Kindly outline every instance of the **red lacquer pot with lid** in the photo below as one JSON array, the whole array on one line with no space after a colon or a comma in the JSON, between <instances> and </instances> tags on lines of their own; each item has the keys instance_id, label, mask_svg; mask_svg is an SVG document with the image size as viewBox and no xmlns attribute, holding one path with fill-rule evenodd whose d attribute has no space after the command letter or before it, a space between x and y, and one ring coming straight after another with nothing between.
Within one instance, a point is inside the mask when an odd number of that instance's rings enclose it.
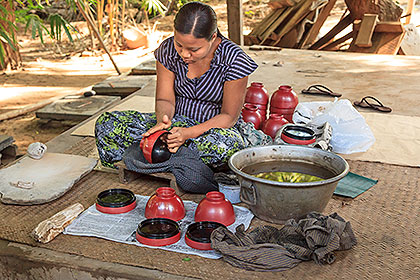
<instances>
[{"instance_id":1,"label":"red lacquer pot with lid","mask_svg":"<svg viewBox=\"0 0 420 280\"><path fill-rule=\"evenodd\" d=\"M257 107L263 121L266 119L267 107L269 100L269 96L266 89L264 87L263 83L259 82L252 82L250 86L247 89L245 99L245 103L251 104Z\"/></svg>"},{"instance_id":2,"label":"red lacquer pot with lid","mask_svg":"<svg viewBox=\"0 0 420 280\"><path fill-rule=\"evenodd\" d=\"M280 114L284 116L289 122L293 123L292 117L295 109L298 103L298 98L295 92L293 91L291 86L287 85L282 85L272 94L270 102L270 114Z\"/></svg>"},{"instance_id":3,"label":"red lacquer pot with lid","mask_svg":"<svg viewBox=\"0 0 420 280\"><path fill-rule=\"evenodd\" d=\"M156 218L165 218L170 219L175 221L179 221L185 217L185 208L183 203L180 197L176 194L174 189L167 187L161 187L156 190L155 194L150 197L146 205L145 210L145 216L147 219Z\"/></svg>"},{"instance_id":4,"label":"red lacquer pot with lid","mask_svg":"<svg viewBox=\"0 0 420 280\"><path fill-rule=\"evenodd\" d=\"M285 124L289 123L287 119L282 115L278 114L274 114L272 113L267 121L264 122L262 129L265 134L269 135L273 139L275 138L276 134L280 129Z\"/></svg>"},{"instance_id":5,"label":"red lacquer pot with lid","mask_svg":"<svg viewBox=\"0 0 420 280\"><path fill-rule=\"evenodd\" d=\"M263 83L259 82L252 82L250 86L248 87L246 92L245 103L257 104L266 105L268 104L269 97L267 93L267 91L264 87Z\"/></svg>"},{"instance_id":6,"label":"red lacquer pot with lid","mask_svg":"<svg viewBox=\"0 0 420 280\"><path fill-rule=\"evenodd\" d=\"M242 111L242 117L244 121L245 122L249 122L253 123L255 128L258 129L260 128L263 121L264 120L258 109L255 105L249 103L245 103L243 108Z\"/></svg>"}]
</instances>

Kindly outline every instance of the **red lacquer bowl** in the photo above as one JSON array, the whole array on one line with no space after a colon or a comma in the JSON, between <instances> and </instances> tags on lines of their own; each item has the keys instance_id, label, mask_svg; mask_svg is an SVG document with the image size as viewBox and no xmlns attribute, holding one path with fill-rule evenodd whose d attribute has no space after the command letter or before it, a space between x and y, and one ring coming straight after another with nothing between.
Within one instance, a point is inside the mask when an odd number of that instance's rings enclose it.
<instances>
[{"instance_id":1,"label":"red lacquer bowl","mask_svg":"<svg viewBox=\"0 0 420 280\"><path fill-rule=\"evenodd\" d=\"M227 226L232 225L235 221L235 215L233 207L230 201L226 199L223 193L217 191L213 191L207 193L205 198L203 198L197 207L195 214L195 222L208 221L217 222Z\"/></svg>"},{"instance_id":2,"label":"red lacquer bowl","mask_svg":"<svg viewBox=\"0 0 420 280\"><path fill-rule=\"evenodd\" d=\"M175 221L179 221L185 217L185 208L183 203L180 197L176 194L174 189L167 187L161 187L156 190L155 194L150 197L146 205L145 210L145 217L149 219L154 218L165 218L170 219Z\"/></svg>"},{"instance_id":3,"label":"red lacquer bowl","mask_svg":"<svg viewBox=\"0 0 420 280\"><path fill-rule=\"evenodd\" d=\"M162 140L162 136L171 132L165 130L161 130L152 134L147 137L143 137L140 143L140 148L142 151L144 156L149 163L158 163L163 162L169 159L171 154L165 142Z\"/></svg>"}]
</instances>

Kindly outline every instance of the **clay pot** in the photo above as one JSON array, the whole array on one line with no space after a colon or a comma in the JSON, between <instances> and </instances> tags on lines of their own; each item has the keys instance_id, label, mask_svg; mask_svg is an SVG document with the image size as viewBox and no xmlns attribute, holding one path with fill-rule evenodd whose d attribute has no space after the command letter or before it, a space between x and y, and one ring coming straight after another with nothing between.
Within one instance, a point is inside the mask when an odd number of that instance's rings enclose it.
<instances>
[{"instance_id":1,"label":"clay pot","mask_svg":"<svg viewBox=\"0 0 420 280\"><path fill-rule=\"evenodd\" d=\"M180 197L176 194L174 189L167 187L161 187L156 190L155 194L150 197L146 205L145 210L145 216L147 219L156 218L165 218L170 219L175 221L179 221L185 217L185 208L183 203Z\"/></svg>"},{"instance_id":2,"label":"clay pot","mask_svg":"<svg viewBox=\"0 0 420 280\"><path fill-rule=\"evenodd\" d=\"M270 113L278 114L282 114L289 122L292 122L292 117L294 110L298 103L298 98L295 92L293 91L291 86L285 85L281 85L279 89L275 91L271 97L270 104Z\"/></svg>"},{"instance_id":3,"label":"clay pot","mask_svg":"<svg viewBox=\"0 0 420 280\"><path fill-rule=\"evenodd\" d=\"M267 106L269 98L267 91L264 87L262 83L258 82L252 82L250 86L248 87L246 92L245 103L258 104L264 105Z\"/></svg>"},{"instance_id":4,"label":"clay pot","mask_svg":"<svg viewBox=\"0 0 420 280\"><path fill-rule=\"evenodd\" d=\"M150 163L158 163L163 162L169 159L171 155L166 143L162 140L162 136L171 132L165 130L161 130L152 134L147 137L143 137L140 143L140 147L146 160Z\"/></svg>"},{"instance_id":5,"label":"clay pot","mask_svg":"<svg viewBox=\"0 0 420 280\"><path fill-rule=\"evenodd\" d=\"M141 47L147 47L148 44L147 35L139 30L131 28L132 29L127 29L122 32L122 36L125 40L126 44L129 49L135 49Z\"/></svg>"},{"instance_id":6,"label":"clay pot","mask_svg":"<svg viewBox=\"0 0 420 280\"><path fill-rule=\"evenodd\" d=\"M230 201L226 199L223 193L217 191L213 191L207 193L205 198L202 199L197 207L195 214L195 222L208 221L217 222L227 226L232 225L235 221L235 215L233 207Z\"/></svg>"},{"instance_id":7,"label":"clay pot","mask_svg":"<svg viewBox=\"0 0 420 280\"><path fill-rule=\"evenodd\" d=\"M278 130L285 124L289 123L287 119L285 119L283 115L277 114L270 114L269 119L266 120L268 121L265 121L263 126L262 129L264 133L272 137L272 139L274 139Z\"/></svg>"},{"instance_id":8,"label":"clay pot","mask_svg":"<svg viewBox=\"0 0 420 280\"><path fill-rule=\"evenodd\" d=\"M252 104L246 103L245 103L243 108L242 111L242 116L244 121L247 122L251 122L253 123L255 128L258 129L260 128L261 124L263 121L264 120L260 113L260 112L256 106Z\"/></svg>"}]
</instances>

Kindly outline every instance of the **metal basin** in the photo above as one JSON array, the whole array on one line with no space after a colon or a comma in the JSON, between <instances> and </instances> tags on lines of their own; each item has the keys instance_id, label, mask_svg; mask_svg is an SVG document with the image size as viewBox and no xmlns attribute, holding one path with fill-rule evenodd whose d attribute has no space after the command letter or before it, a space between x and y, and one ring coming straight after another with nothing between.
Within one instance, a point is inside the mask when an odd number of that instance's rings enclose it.
<instances>
[{"instance_id":1,"label":"metal basin","mask_svg":"<svg viewBox=\"0 0 420 280\"><path fill-rule=\"evenodd\" d=\"M312 211L322 212L328 203L338 183L349 171L349 165L343 158L333 153L314 148L304 146L280 145L253 147L236 152L229 160L229 166L237 175L241 188L241 200L248 205L252 212L260 219L274 223L282 224L290 218L298 219L303 217ZM250 174L270 171L298 172L320 177L324 179L316 182L294 183L278 182L255 177Z\"/></svg>"}]
</instances>

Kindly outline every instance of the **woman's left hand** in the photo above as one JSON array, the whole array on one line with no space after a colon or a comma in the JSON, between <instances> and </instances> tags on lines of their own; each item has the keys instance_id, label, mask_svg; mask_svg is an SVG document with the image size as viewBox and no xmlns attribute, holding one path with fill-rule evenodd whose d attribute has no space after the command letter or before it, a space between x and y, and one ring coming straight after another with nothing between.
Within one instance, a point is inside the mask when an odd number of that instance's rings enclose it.
<instances>
[{"instance_id":1,"label":"woman's left hand","mask_svg":"<svg viewBox=\"0 0 420 280\"><path fill-rule=\"evenodd\" d=\"M170 130L170 134L167 135L166 143L167 143L169 151L172 153L176 153L180 146L184 144L185 142L189 137L188 137L186 132L187 128L179 127L174 127Z\"/></svg>"}]
</instances>

